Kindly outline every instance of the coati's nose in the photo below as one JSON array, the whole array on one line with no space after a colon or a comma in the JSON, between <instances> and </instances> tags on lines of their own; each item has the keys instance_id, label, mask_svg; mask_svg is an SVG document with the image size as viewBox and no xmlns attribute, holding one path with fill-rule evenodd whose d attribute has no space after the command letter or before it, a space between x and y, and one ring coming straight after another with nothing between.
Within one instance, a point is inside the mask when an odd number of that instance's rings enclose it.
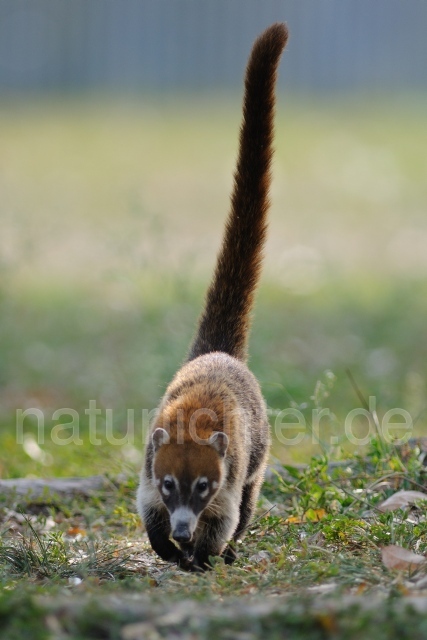
<instances>
[{"instance_id":1,"label":"coati's nose","mask_svg":"<svg viewBox=\"0 0 427 640\"><path fill-rule=\"evenodd\" d=\"M172 536L174 540L180 543L185 543L191 541L192 535L189 528L187 523L178 523L176 527L172 532Z\"/></svg>"}]
</instances>

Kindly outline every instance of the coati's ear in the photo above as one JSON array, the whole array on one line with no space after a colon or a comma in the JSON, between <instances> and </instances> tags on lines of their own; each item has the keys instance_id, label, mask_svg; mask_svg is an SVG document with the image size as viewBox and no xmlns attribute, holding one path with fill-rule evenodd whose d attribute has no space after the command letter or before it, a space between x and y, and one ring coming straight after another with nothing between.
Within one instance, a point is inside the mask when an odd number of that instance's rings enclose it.
<instances>
[{"instance_id":1,"label":"coati's ear","mask_svg":"<svg viewBox=\"0 0 427 640\"><path fill-rule=\"evenodd\" d=\"M228 436L224 432L220 432L216 431L218 432L213 432L208 441L209 445L216 449L220 456L224 457L228 447L229 441Z\"/></svg>"},{"instance_id":2,"label":"coati's ear","mask_svg":"<svg viewBox=\"0 0 427 640\"><path fill-rule=\"evenodd\" d=\"M152 435L152 442L154 449L154 453L164 444L168 444L170 441L170 437L168 433L165 429L161 428L156 428Z\"/></svg>"}]
</instances>

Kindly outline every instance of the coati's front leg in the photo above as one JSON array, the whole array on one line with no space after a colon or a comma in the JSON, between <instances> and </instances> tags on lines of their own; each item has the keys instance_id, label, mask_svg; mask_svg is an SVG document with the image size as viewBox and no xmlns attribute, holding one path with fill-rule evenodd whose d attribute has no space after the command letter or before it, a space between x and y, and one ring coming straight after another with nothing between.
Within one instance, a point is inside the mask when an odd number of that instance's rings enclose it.
<instances>
[{"instance_id":1,"label":"coati's front leg","mask_svg":"<svg viewBox=\"0 0 427 640\"><path fill-rule=\"evenodd\" d=\"M242 495L239 511L239 521L232 537L233 541L236 542L243 536L252 519L256 506L260 485L262 481L262 474L249 484L244 485ZM237 555L233 547L229 544L224 551L222 555L226 564L232 564L236 558Z\"/></svg>"},{"instance_id":2,"label":"coati's front leg","mask_svg":"<svg viewBox=\"0 0 427 640\"><path fill-rule=\"evenodd\" d=\"M261 470L251 483L244 485L241 499L239 507L239 518L237 527L230 517L215 517L211 516L205 519L205 527L200 542L196 543L194 554L193 564L202 569L206 569L210 567L209 557L214 556L221 555L226 564L232 564L237 556L233 546L228 544L224 550L224 541L232 539L235 543L244 533L252 519L254 513L259 492L263 477Z\"/></svg>"},{"instance_id":3,"label":"coati's front leg","mask_svg":"<svg viewBox=\"0 0 427 640\"><path fill-rule=\"evenodd\" d=\"M179 549L170 539L171 528L169 518L167 513L164 509L152 506L145 509L143 514L145 526L149 539L151 545L154 551L164 560L168 562L176 563L184 569L188 569L191 563L189 559L189 554Z\"/></svg>"},{"instance_id":4,"label":"coati's front leg","mask_svg":"<svg viewBox=\"0 0 427 640\"><path fill-rule=\"evenodd\" d=\"M204 518L204 525L202 534L195 544L193 562L193 570L206 570L211 568L210 557L221 555L227 540L229 540L233 530L233 523L230 517L209 516Z\"/></svg>"},{"instance_id":5,"label":"coati's front leg","mask_svg":"<svg viewBox=\"0 0 427 640\"><path fill-rule=\"evenodd\" d=\"M233 536L233 540L236 541L243 536L251 521L256 507L257 500L259 495L260 487L263 478L261 474L249 484L244 485L243 489L241 502L239 511L240 513L239 522Z\"/></svg>"}]
</instances>

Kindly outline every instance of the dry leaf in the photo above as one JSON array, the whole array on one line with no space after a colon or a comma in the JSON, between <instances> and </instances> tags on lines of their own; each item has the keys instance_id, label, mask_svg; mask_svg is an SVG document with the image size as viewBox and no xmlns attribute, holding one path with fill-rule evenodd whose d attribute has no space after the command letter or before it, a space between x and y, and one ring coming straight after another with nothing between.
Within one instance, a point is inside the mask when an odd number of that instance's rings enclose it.
<instances>
[{"instance_id":1,"label":"dry leaf","mask_svg":"<svg viewBox=\"0 0 427 640\"><path fill-rule=\"evenodd\" d=\"M300 524L304 521L303 520L301 517L297 516L291 516L287 518L286 519L284 522L286 524Z\"/></svg>"},{"instance_id":2,"label":"dry leaf","mask_svg":"<svg viewBox=\"0 0 427 640\"><path fill-rule=\"evenodd\" d=\"M362 582L357 586L356 591L355 590L356 595L361 595L367 590L368 586L368 584L364 582Z\"/></svg>"},{"instance_id":3,"label":"dry leaf","mask_svg":"<svg viewBox=\"0 0 427 640\"><path fill-rule=\"evenodd\" d=\"M317 509L309 509L305 512L304 517L304 521L315 522L317 522L327 516L325 509L321 508Z\"/></svg>"},{"instance_id":4,"label":"dry leaf","mask_svg":"<svg viewBox=\"0 0 427 640\"><path fill-rule=\"evenodd\" d=\"M323 629L329 634L335 634L337 631L337 624L336 619L333 614L329 613L320 613L316 615L317 622L318 621Z\"/></svg>"},{"instance_id":5,"label":"dry leaf","mask_svg":"<svg viewBox=\"0 0 427 640\"><path fill-rule=\"evenodd\" d=\"M407 549L396 545L388 545L381 549L383 563L387 569L406 570L415 570L426 564L426 559L424 556L418 555Z\"/></svg>"},{"instance_id":6,"label":"dry leaf","mask_svg":"<svg viewBox=\"0 0 427 640\"><path fill-rule=\"evenodd\" d=\"M397 492L391 496L382 503L377 507L382 511L388 512L408 507L413 505L423 500L427 502L427 494L423 493L419 491L407 491L403 490Z\"/></svg>"},{"instance_id":7,"label":"dry leaf","mask_svg":"<svg viewBox=\"0 0 427 640\"><path fill-rule=\"evenodd\" d=\"M66 534L71 537L75 537L79 536L84 538L87 534L86 530L79 527L72 527L67 530Z\"/></svg>"},{"instance_id":8,"label":"dry leaf","mask_svg":"<svg viewBox=\"0 0 427 640\"><path fill-rule=\"evenodd\" d=\"M284 522L286 524L301 524L307 522L318 522L323 518L327 516L327 512L322 508L318 509L314 509L310 508L304 513L302 517L298 516L291 516L287 518Z\"/></svg>"}]
</instances>

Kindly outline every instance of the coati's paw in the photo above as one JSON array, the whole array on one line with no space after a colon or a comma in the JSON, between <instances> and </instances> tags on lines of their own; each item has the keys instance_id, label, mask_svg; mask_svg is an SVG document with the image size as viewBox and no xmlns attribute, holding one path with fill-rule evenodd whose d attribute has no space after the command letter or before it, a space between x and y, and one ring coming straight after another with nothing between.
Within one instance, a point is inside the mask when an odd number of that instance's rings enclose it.
<instances>
[{"instance_id":1,"label":"coati's paw","mask_svg":"<svg viewBox=\"0 0 427 640\"><path fill-rule=\"evenodd\" d=\"M193 560L193 566L192 571L197 572L203 572L208 571L212 569L212 566L209 560L209 556L205 556L203 557L195 555L194 559Z\"/></svg>"},{"instance_id":2,"label":"coati's paw","mask_svg":"<svg viewBox=\"0 0 427 640\"><path fill-rule=\"evenodd\" d=\"M190 544L186 545L180 545L181 549L177 549L179 555L176 561L180 569L187 571L191 571L193 562L194 550L194 546Z\"/></svg>"},{"instance_id":3,"label":"coati's paw","mask_svg":"<svg viewBox=\"0 0 427 640\"><path fill-rule=\"evenodd\" d=\"M234 549L233 549L229 544L224 551L222 555L222 557L224 560L225 564L230 565L236 560L237 556L237 555Z\"/></svg>"},{"instance_id":4,"label":"coati's paw","mask_svg":"<svg viewBox=\"0 0 427 640\"><path fill-rule=\"evenodd\" d=\"M178 567L183 571L194 572L198 573L203 572L208 569L212 567L205 567L203 568L198 564L194 561L193 557L189 557L183 555L177 562Z\"/></svg>"},{"instance_id":5,"label":"coati's paw","mask_svg":"<svg viewBox=\"0 0 427 640\"><path fill-rule=\"evenodd\" d=\"M182 555L177 562L179 568L185 571L193 571L193 559L190 557Z\"/></svg>"}]
</instances>

